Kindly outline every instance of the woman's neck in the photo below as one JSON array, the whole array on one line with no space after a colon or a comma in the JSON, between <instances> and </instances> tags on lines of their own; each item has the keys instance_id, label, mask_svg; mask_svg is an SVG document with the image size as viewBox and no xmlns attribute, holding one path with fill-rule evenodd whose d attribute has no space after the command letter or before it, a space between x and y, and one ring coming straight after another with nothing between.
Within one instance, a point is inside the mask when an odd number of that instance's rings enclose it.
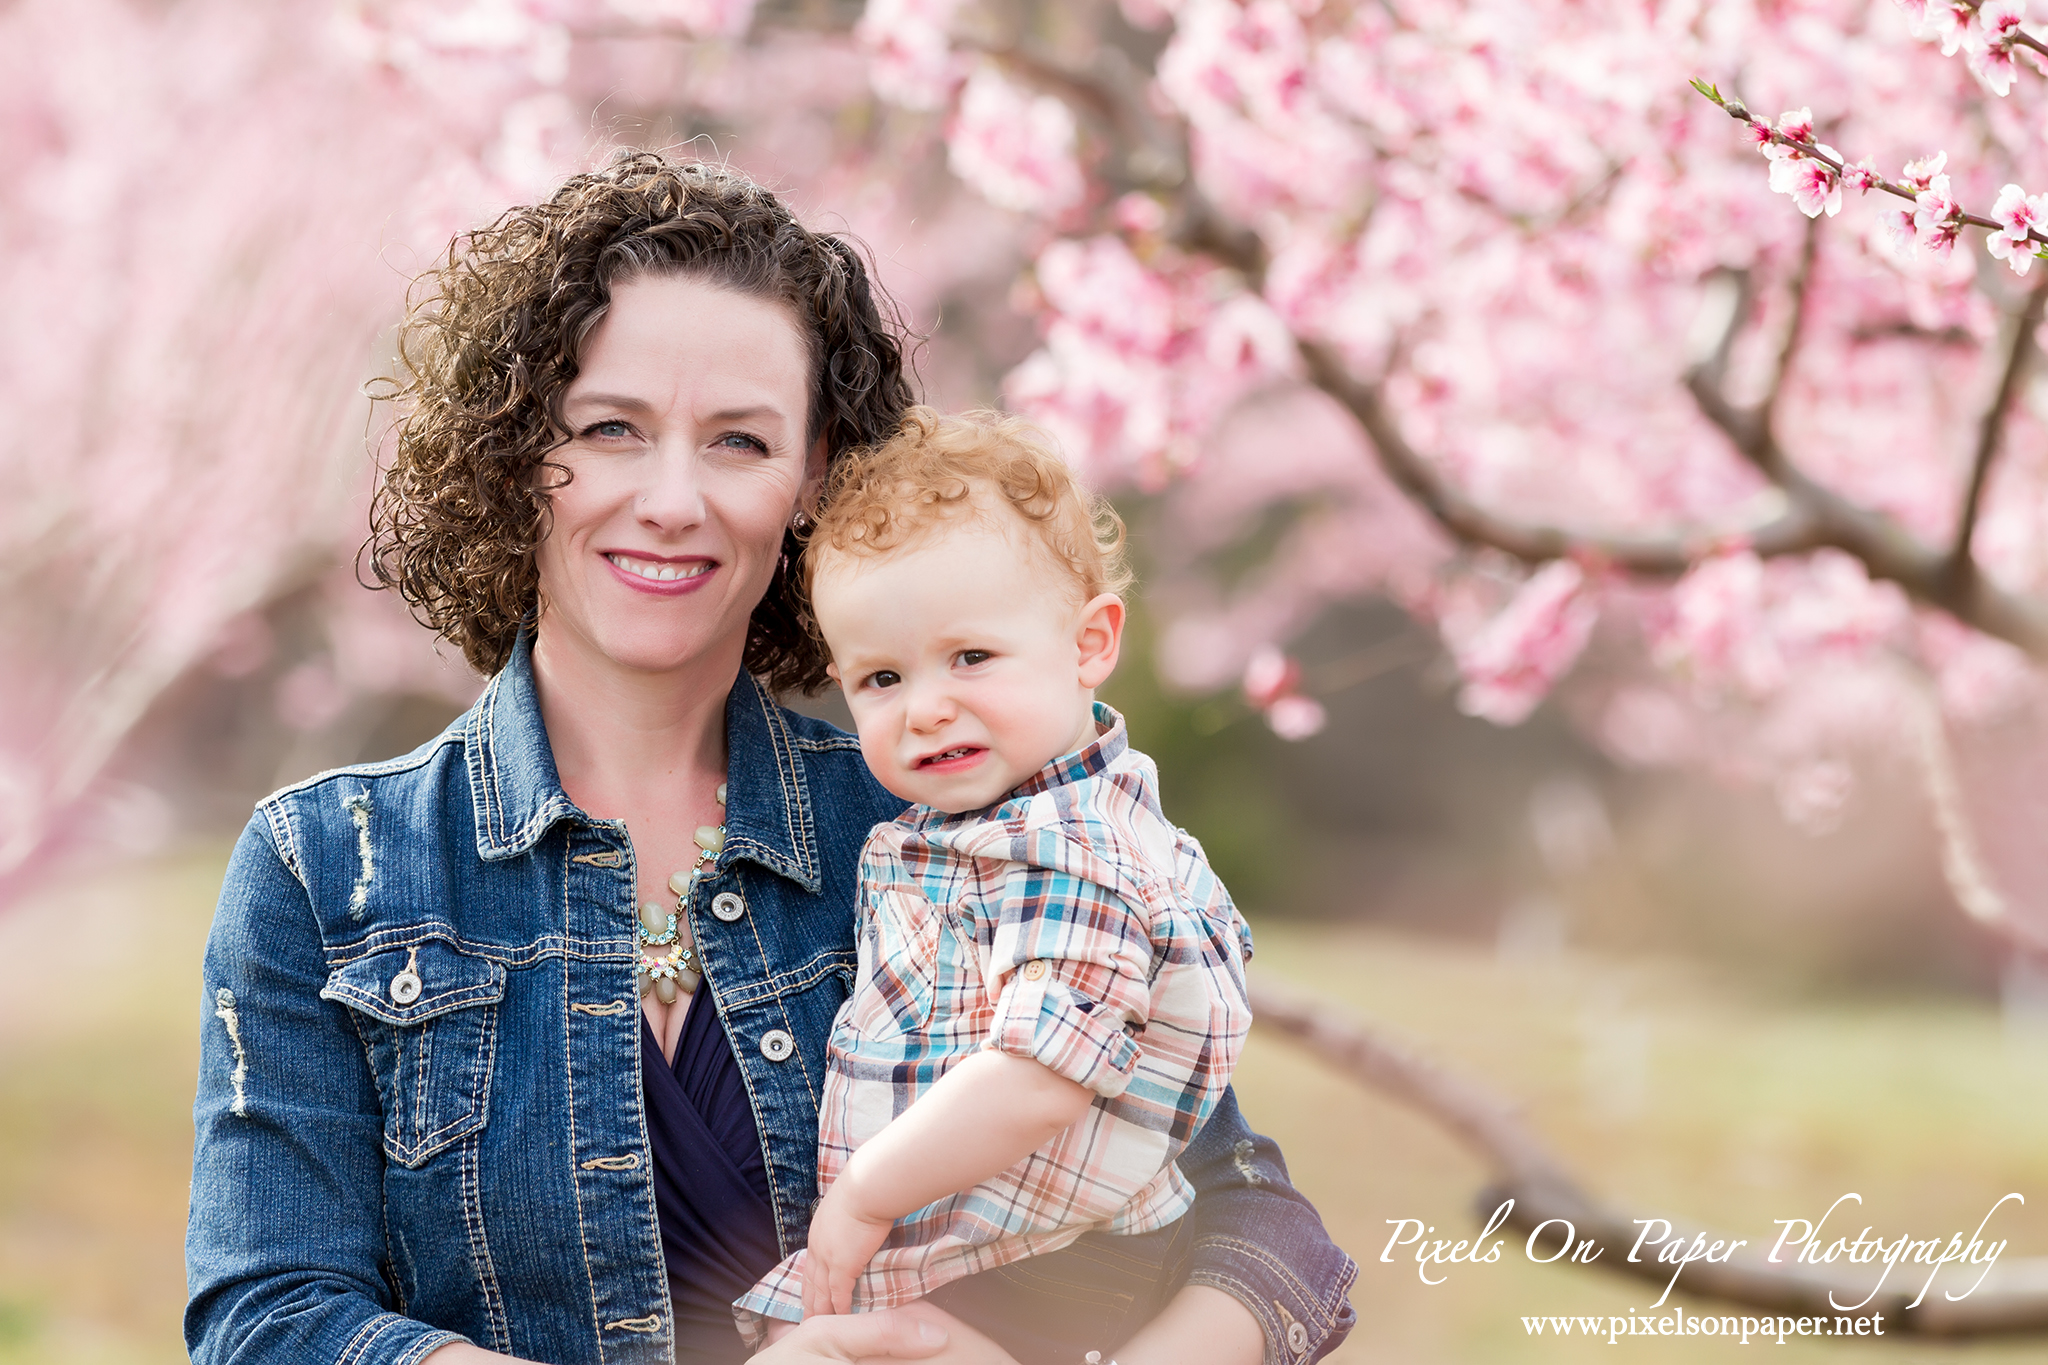
<instances>
[{"instance_id":1,"label":"woman's neck","mask_svg":"<svg viewBox=\"0 0 2048 1365\"><path fill-rule=\"evenodd\" d=\"M745 646L715 650L674 669L659 672L625 667L574 639L551 634L544 620L532 650L534 683L542 717L563 789L586 813L603 818L623 818L647 805L650 797L694 776L718 781L726 766L724 710Z\"/></svg>"}]
</instances>

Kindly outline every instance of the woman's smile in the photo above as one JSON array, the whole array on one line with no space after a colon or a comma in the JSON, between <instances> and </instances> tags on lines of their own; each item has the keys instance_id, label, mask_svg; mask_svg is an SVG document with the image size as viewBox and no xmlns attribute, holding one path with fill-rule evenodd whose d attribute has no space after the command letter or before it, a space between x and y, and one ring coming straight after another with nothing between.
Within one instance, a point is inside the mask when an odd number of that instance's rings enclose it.
<instances>
[{"instance_id":1,"label":"woman's smile","mask_svg":"<svg viewBox=\"0 0 2048 1365\"><path fill-rule=\"evenodd\" d=\"M705 558L671 559L635 555L613 551L602 555L628 586L640 591L671 595L692 591L702 586L717 565L717 561Z\"/></svg>"}]
</instances>

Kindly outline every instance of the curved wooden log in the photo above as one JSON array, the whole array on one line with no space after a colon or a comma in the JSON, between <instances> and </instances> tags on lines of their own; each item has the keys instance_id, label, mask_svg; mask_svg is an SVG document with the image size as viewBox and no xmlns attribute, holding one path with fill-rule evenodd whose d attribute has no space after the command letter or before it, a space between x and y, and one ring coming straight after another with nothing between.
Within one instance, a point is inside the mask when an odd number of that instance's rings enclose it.
<instances>
[{"instance_id":1,"label":"curved wooden log","mask_svg":"<svg viewBox=\"0 0 2048 1365\"><path fill-rule=\"evenodd\" d=\"M1551 1223L1536 1249L1546 1256L1564 1233L1554 1220L1569 1222L1574 1245L1590 1243L1579 1259L1559 1257L1560 1263L1583 1264L1663 1286L1672 1280L1673 1264L1627 1258L1643 1228L1590 1196L1502 1099L1400 1043L1296 990L1263 979L1250 987L1255 1026L1289 1038L1351 1079L1412 1108L1453 1135L1495 1175L1474 1201L1474 1215L1483 1225L1510 1199L1514 1205L1504 1224L1526 1234ZM1968 1298L1950 1302L1939 1285L1913 1307L1928 1271L1901 1264L1873 1295L1883 1265L1841 1268L1769 1262L1765 1247L1744 1247L1721 1262L1694 1260L1684 1265L1675 1290L1690 1300L1708 1300L1775 1315L1811 1316L1883 1315L1887 1333L1945 1338L2048 1331L2048 1257L2001 1259ZM1733 1237L1668 1217L1672 1239L1732 1242ZM1945 1282L1967 1283L1968 1266L1950 1266Z\"/></svg>"}]
</instances>

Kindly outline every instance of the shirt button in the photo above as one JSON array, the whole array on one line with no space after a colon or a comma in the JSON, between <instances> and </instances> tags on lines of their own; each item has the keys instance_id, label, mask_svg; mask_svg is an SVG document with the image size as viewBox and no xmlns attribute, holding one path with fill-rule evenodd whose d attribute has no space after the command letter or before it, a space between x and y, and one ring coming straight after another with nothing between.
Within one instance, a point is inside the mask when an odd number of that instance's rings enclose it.
<instances>
[{"instance_id":1,"label":"shirt button","mask_svg":"<svg viewBox=\"0 0 2048 1365\"><path fill-rule=\"evenodd\" d=\"M739 920L745 914L745 903L741 896L732 892L724 892L713 898L711 905L711 912L718 920L729 923Z\"/></svg>"},{"instance_id":2,"label":"shirt button","mask_svg":"<svg viewBox=\"0 0 2048 1365\"><path fill-rule=\"evenodd\" d=\"M422 987L421 979L415 970L409 967L402 970L392 978L389 984L389 995L394 1002L401 1006L409 1006L419 997Z\"/></svg>"},{"instance_id":3,"label":"shirt button","mask_svg":"<svg viewBox=\"0 0 2048 1365\"><path fill-rule=\"evenodd\" d=\"M1022 969L1022 975L1028 980L1036 981L1042 979L1048 972L1048 963L1042 959L1033 959L1025 964Z\"/></svg>"},{"instance_id":4,"label":"shirt button","mask_svg":"<svg viewBox=\"0 0 2048 1365\"><path fill-rule=\"evenodd\" d=\"M772 1062L780 1062L787 1059L794 1050L794 1041L791 1033L781 1029L772 1029L765 1033L760 1040L759 1049L762 1055Z\"/></svg>"},{"instance_id":5,"label":"shirt button","mask_svg":"<svg viewBox=\"0 0 2048 1365\"><path fill-rule=\"evenodd\" d=\"M1297 1321L1289 1326L1286 1333L1286 1339L1289 1350L1298 1355L1306 1351L1309 1344L1309 1335L1304 1323Z\"/></svg>"}]
</instances>

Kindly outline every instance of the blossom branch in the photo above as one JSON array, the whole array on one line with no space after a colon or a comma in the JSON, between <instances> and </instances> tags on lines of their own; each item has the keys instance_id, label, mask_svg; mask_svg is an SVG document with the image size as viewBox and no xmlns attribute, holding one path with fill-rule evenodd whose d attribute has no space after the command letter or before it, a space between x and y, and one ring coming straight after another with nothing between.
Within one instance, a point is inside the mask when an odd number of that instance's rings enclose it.
<instances>
[{"instance_id":1,"label":"blossom branch","mask_svg":"<svg viewBox=\"0 0 2048 1365\"><path fill-rule=\"evenodd\" d=\"M1707 528L1660 536L1611 535L1524 522L1486 510L1452 485L1408 442L1385 405L1377 386L1358 381L1332 349L1320 343L1297 339L1313 383L1345 407L1365 430L1390 478L1452 535L1466 542L1492 547L1531 563L1567 558L1593 561L1647 576L1680 576L1701 559L1732 546L1742 545L1765 557L1799 553L1826 544L1812 520L1796 504L1759 525Z\"/></svg>"},{"instance_id":2,"label":"blossom branch","mask_svg":"<svg viewBox=\"0 0 2048 1365\"><path fill-rule=\"evenodd\" d=\"M1590 1239L1600 1268L1663 1286L1674 1280L1671 1263L1629 1258L1643 1227L1592 1197L1501 1098L1319 1001L1255 975L1250 985L1255 1027L1282 1035L1368 1089L1395 1100L1441 1127L1493 1171L1496 1180L1478 1195L1475 1217L1489 1223L1504 1202L1513 1200L1504 1225L1529 1233L1553 1219L1568 1220L1574 1244ZM1798 1316L1826 1316L1845 1311L1836 1304L1860 1304L1859 1313L1883 1313L1888 1331L1917 1336L1955 1337L2048 1330L2048 1257L2003 1263L1972 1293L1957 1302L1935 1293L1911 1308L1918 1284L1871 1295L1868 1274L1855 1280L1827 1271L1769 1261L1760 1248L1734 1250L1725 1262L1690 1261L1678 1282L1689 1296ZM1689 1246L1700 1230L1671 1219L1671 1241ZM1723 1239L1705 1232L1706 1244Z\"/></svg>"},{"instance_id":3,"label":"blossom branch","mask_svg":"<svg viewBox=\"0 0 2048 1365\"><path fill-rule=\"evenodd\" d=\"M1967 211L1951 197L1949 177L1943 173L1945 152L1906 165L1901 181L1879 176L1868 156L1851 165L1838 151L1815 140L1811 112L1804 109L1783 114L1776 129L1767 120L1756 118L1741 101L1724 97L1715 85L1694 78L1692 87L1745 126L1746 132L1771 162L1771 189L1788 194L1809 218L1839 213L1844 184L1865 193L1874 188L1914 203L1913 211L1898 210L1886 218L1886 226L1902 249L1914 240L1941 253L1951 249L1966 225L1990 229L1987 251L2024 277L2036 257L2048 258L2048 238L2037 225L2048 220L2048 198L2027 196L2019 185L2005 185L1989 217Z\"/></svg>"},{"instance_id":4,"label":"blossom branch","mask_svg":"<svg viewBox=\"0 0 2048 1365\"><path fill-rule=\"evenodd\" d=\"M2031 290L2013 326L1997 392L1981 419L1977 445L1950 555L1950 573L1967 576L1976 573L1971 545L1990 468L1999 453L2019 379L2036 348L2036 333L2043 318L2044 302L2048 302L2048 278Z\"/></svg>"},{"instance_id":5,"label":"blossom branch","mask_svg":"<svg viewBox=\"0 0 2048 1365\"><path fill-rule=\"evenodd\" d=\"M1564 558L1601 563L1655 578L1682 575L1701 559L1738 545L1766 558L1833 546L1859 559L1872 577L1897 583L1910 596L2039 657L2048 658L2048 605L2006 592L1977 573L1954 575L1946 552L1925 546L1895 521L1818 484L1793 465L1773 435L1770 408L1793 360L1803 308L1799 305L1780 351L1778 370L1764 404L1744 408L1729 401L1720 387L1728 350L1747 310L1739 306L1714 357L1685 377L1700 410L1784 496L1783 510L1760 524L1696 529L1654 536L1609 534L1524 522L1484 508L1450 483L1406 440L1376 385L1359 381L1331 348L1298 335L1295 340L1312 382L1346 408L1361 425L1390 478L1453 536L1537 563ZM1142 107L1144 84L1109 71L1103 63L1075 66L1020 47L984 48L1106 123L1126 166L1134 149L1126 140L1167 139L1162 164L1186 167L1186 129ZM1251 290L1262 291L1268 253L1257 233L1225 217L1184 173L1155 180L1148 187L1173 205L1171 239L1183 249L1202 252L1240 272ZM1701 93L1756 130L1760 140L1796 150L1802 159L1823 159L1830 176L1844 175L1842 159L1813 142L1810 129L1782 131L1751 119L1745 107L1698 82ZM1809 236L1793 285L1802 296L1816 247ZM1856 166L1857 175L1903 198L1917 193ZM2011 232L2011 225L1955 211L1944 218ZM2026 240L2048 245L2028 222Z\"/></svg>"}]
</instances>

